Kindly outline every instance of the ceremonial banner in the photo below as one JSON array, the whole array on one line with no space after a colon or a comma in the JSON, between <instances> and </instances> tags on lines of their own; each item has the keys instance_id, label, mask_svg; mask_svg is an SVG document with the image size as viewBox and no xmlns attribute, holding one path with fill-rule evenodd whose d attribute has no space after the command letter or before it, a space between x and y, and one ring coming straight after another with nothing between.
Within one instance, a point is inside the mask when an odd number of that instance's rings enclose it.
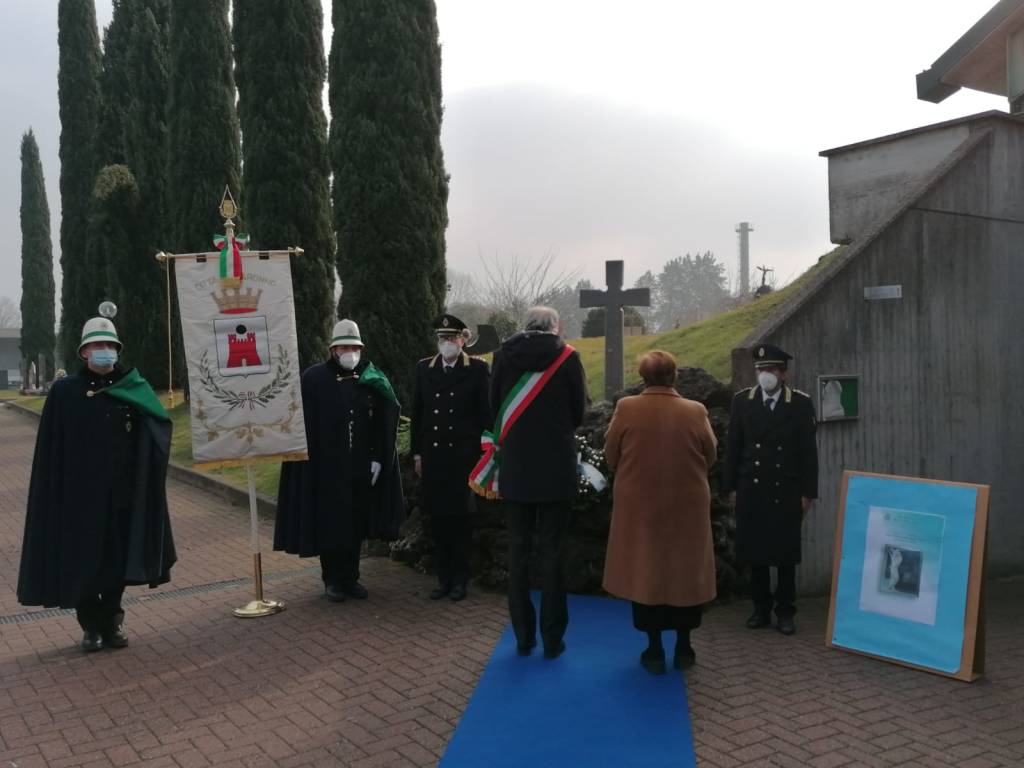
<instances>
[{"instance_id":1,"label":"ceremonial banner","mask_svg":"<svg viewBox=\"0 0 1024 768\"><path fill-rule=\"evenodd\" d=\"M193 456L196 464L207 467L236 465L262 461L306 460L307 448L302 405L290 263L286 253L262 254L238 250L239 236L232 254L211 252L205 260L178 259L175 267L179 307L189 376Z\"/></svg>"}]
</instances>

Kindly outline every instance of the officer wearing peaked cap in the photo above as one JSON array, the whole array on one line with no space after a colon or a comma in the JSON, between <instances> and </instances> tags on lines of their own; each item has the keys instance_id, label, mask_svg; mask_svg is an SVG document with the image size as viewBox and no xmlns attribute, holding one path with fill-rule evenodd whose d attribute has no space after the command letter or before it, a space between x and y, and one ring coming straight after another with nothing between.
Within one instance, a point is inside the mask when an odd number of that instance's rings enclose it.
<instances>
[{"instance_id":1,"label":"officer wearing peaked cap","mask_svg":"<svg viewBox=\"0 0 1024 768\"><path fill-rule=\"evenodd\" d=\"M481 434L489 425L489 368L483 360L469 357L463 350L469 333L464 323L452 314L442 314L433 321L438 354L419 361L416 367L411 427L411 445L417 473L421 478L421 506L428 518L434 541L438 586L429 596L436 601L446 596L455 601L464 599L469 573L469 553L471 546L471 520L474 498L468 484L468 476L481 455Z\"/></svg>"},{"instance_id":2,"label":"officer wearing peaked cap","mask_svg":"<svg viewBox=\"0 0 1024 768\"><path fill-rule=\"evenodd\" d=\"M751 589L755 609L746 625L752 629L770 626L773 607L779 631L788 636L795 632L795 566L801 561L801 523L817 494L818 469L813 402L809 396L786 385L788 363L792 356L770 343L753 347L753 361L759 385L737 393L733 398L722 484L724 491L730 494L736 508L736 551L738 559L751 565ZM771 592L770 566L777 568L777 587Z\"/></svg>"}]
</instances>

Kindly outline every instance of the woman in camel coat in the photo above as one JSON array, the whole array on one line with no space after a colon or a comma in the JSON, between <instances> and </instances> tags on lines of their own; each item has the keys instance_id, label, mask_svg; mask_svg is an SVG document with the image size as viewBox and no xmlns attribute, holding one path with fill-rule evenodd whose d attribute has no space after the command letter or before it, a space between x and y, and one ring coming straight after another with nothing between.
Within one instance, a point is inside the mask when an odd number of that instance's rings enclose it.
<instances>
[{"instance_id":1,"label":"woman in camel coat","mask_svg":"<svg viewBox=\"0 0 1024 768\"><path fill-rule=\"evenodd\" d=\"M678 670L696 662L689 631L700 625L702 606L715 598L715 564L710 519L710 494L707 469L715 462L717 444L704 405L681 397L673 388L677 363L672 355L657 349L644 355L637 366L647 388L640 395L619 399L605 439L605 457L614 474L613 509L603 584L605 591L633 602L633 626L648 634L649 646L641 655L641 664L649 671L660 675L667 667L660 633L671 628L678 632L673 664Z\"/></svg>"}]
</instances>

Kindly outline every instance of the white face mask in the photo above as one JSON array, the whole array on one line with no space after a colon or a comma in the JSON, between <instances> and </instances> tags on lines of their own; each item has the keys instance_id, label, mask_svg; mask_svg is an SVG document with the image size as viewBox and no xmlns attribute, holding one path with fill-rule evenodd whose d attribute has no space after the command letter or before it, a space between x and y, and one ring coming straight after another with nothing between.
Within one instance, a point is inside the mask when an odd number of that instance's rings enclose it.
<instances>
[{"instance_id":1,"label":"white face mask","mask_svg":"<svg viewBox=\"0 0 1024 768\"><path fill-rule=\"evenodd\" d=\"M347 370L353 370L358 364L360 360L360 352L356 351L348 351L337 354L336 359L341 367Z\"/></svg>"},{"instance_id":2,"label":"white face mask","mask_svg":"<svg viewBox=\"0 0 1024 768\"><path fill-rule=\"evenodd\" d=\"M771 393L775 391L779 384L779 379L774 373L766 372L759 372L757 375L758 385L766 392Z\"/></svg>"},{"instance_id":3,"label":"white face mask","mask_svg":"<svg viewBox=\"0 0 1024 768\"><path fill-rule=\"evenodd\" d=\"M453 360L459 353L459 347L456 343L448 341L443 341L438 343L437 348L442 357L446 360Z\"/></svg>"}]
</instances>

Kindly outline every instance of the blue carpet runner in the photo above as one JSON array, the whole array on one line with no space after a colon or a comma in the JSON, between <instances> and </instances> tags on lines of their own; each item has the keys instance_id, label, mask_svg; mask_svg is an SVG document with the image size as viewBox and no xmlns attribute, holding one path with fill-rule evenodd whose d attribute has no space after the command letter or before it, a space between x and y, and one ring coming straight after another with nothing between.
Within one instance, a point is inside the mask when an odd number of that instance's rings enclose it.
<instances>
[{"instance_id":1,"label":"blue carpet runner","mask_svg":"<svg viewBox=\"0 0 1024 768\"><path fill-rule=\"evenodd\" d=\"M633 629L630 607L626 601L570 595L566 653L556 660L544 659L539 645L529 657L518 657L511 625L502 635L440 763L438 768L572 768L576 766L620 768L686 768L696 765L683 673L671 669L663 676L650 675L639 664L639 654L646 645L646 636ZM664 634L669 665L675 640L675 632Z\"/></svg>"}]
</instances>

